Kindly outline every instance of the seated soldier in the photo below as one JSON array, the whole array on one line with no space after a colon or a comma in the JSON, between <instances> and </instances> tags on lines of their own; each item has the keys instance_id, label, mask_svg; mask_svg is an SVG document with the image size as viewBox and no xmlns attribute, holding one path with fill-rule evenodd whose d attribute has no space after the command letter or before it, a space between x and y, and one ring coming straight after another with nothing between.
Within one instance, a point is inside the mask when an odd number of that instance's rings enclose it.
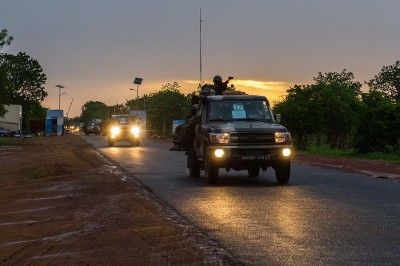
<instances>
[{"instance_id":1,"label":"seated soldier","mask_svg":"<svg viewBox=\"0 0 400 266\"><path fill-rule=\"evenodd\" d=\"M177 126L173 135L173 140L174 146L169 151L186 151L192 148L192 141L194 137L195 125L194 115L196 114L199 107L199 102L200 98L197 96L192 96L192 104L190 113L187 118L183 124ZM233 78L229 77L227 81L223 82L221 76L217 75L213 78L214 85L210 85L206 84L202 86L201 96L220 95L227 90L227 86L228 82ZM195 108L195 112L193 112L192 108Z\"/></svg>"},{"instance_id":2,"label":"seated soldier","mask_svg":"<svg viewBox=\"0 0 400 266\"><path fill-rule=\"evenodd\" d=\"M200 100L199 96L195 95L194 95L191 100L191 106L187 115L186 119L184 123L177 126L173 135L173 140L174 146L168 150L173 151L184 151L188 150L189 147L190 149L190 140L193 139L195 124L194 117L197 113L197 111L199 107L199 100Z\"/></svg>"}]
</instances>

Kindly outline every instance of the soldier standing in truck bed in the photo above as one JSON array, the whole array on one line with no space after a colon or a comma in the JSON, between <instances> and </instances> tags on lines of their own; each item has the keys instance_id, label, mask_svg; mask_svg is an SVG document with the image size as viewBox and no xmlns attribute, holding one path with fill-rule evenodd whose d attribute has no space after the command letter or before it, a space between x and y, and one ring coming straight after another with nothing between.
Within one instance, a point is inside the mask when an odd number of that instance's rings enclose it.
<instances>
[{"instance_id":1,"label":"soldier standing in truck bed","mask_svg":"<svg viewBox=\"0 0 400 266\"><path fill-rule=\"evenodd\" d=\"M224 91L228 90L227 85L232 78L233 80L233 77L228 77L228 79L224 82L222 81L222 77L219 75L215 75L213 79L214 85L214 90L216 95L222 95Z\"/></svg>"}]
</instances>

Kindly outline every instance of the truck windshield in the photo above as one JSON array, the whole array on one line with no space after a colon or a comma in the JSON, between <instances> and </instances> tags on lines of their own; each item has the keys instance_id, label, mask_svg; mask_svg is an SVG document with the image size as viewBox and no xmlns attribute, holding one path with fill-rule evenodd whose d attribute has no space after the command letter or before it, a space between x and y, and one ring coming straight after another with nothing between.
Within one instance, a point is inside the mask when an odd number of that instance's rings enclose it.
<instances>
[{"instance_id":1,"label":"truck windshield","mask_svg":"<svg viewBox=\"0 0 400 266\"><path fill-rule=\"evenodd\" d=\"M113 117L111 118L111 122L115 124L126 125L134 124L136 121L136 119L134 117L130 116L120 116L118 117Z\"/></svg>"},{"instance_id":2,"label":"truck windshield","mask_svg":"<svg viewBox=\"0 0 400 266\"><path fill-rule=\"evenodd\" d=\"M209 121L229 121L244 120L255 121L272 122L271 114L269 110L268 106L266 102L261 100L223 100L221 101L210 101L209 117Z\"/></svg>"}]
</instances>

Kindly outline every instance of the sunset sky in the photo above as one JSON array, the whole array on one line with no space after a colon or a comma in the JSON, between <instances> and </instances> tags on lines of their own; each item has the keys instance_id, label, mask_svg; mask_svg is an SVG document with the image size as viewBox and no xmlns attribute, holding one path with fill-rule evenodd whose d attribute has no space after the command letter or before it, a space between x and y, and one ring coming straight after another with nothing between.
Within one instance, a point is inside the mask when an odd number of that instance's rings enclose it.
<instances>
[{"instance_id":1,"label":"sunset sky","mask_svg":"<svg viewBox=\"0 0 400 266\"><path fill-rule=\"evenodd\" d=\"M38 60L48 78L45 88L49 95L42 105L54 109L58 109L59 92L55 85L60 84L65 86L61 100L61 108L67 111L72 101L69 117L79 116L83 104L88 101L101 101L108 105L124 103L137 95L128 88L137 88L132 84L135 77L143 77L143 83L139 88L139 96L160 90L163 84L177 82L184 94L196 90L200 79L200 7L202 11L202 77L205 82L210 82L216 73L225 78L233 75L236 88L252 94L264 95L273 101L286 94L286 90L295 84L311 84L319 72L341 72L344 68L354 73L356 80L362 83L374 77L383 66L394 64L400 57L400 1L394 0L230 0L145 0L141 1L125 0L0 0L0 30L5 28L15 39L11 46L3 48L1 52L15 54L21 51Z\"/></svg>"}]
</instances>

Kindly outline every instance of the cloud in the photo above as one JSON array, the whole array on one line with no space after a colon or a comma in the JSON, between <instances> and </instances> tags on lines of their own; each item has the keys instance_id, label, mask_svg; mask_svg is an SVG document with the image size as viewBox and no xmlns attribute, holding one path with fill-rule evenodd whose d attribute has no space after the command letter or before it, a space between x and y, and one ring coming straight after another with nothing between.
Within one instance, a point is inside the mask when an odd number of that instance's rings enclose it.
<instances>
[{"instance_id":1,"label":"cloud","mask_svg":"<svg viewBox=\"0 0 400 266\"><path fill-rule=\"evenodd\" d=\"M287 90L295 85L295 83L293 83L282 81L271 81L249 80L238 80L234 79L229 83L235 85L236 90L242 91L248 94L253 95L257 95L266 96L269 100L272 105L275 101L280 101L282 97L287 94ZM199 84L199 80L181 80L177 82L183 85L184 88L188 87L192 88L196 88L195 86Z\"/></svg>"},{"instance_id":2,"label":"cloud","mask_svg":"<svg viewBox=\"0 0 400 266\"><path fill-rule=\"evenodd\" d=\"M237 79L230 81L230 84L234 84L236 88L236 89L240 90L249 89L254 89L265 90L271 92L286 92L290 87L294 86L294 83L291 83L283 81L269 81L247 80L235 80ZM199 80L183 80L179 82L181 82L184 84L199 84Z\"/></svg>"},{"instance_id":3,"label":"cloud","mask_svg":"<svg viewBox=\"0 0 400 266\"><path fill-rule=\"evenodd\" d=\"M270 91L280 91L289 89L289 88L295 84L292 84L287 82L283 82L279 81L278 82L274 81L266 81L246 80L235 80L234 83L237 88L243 87L253 89L260 89Z\"/></svg>"}]
</instances>

